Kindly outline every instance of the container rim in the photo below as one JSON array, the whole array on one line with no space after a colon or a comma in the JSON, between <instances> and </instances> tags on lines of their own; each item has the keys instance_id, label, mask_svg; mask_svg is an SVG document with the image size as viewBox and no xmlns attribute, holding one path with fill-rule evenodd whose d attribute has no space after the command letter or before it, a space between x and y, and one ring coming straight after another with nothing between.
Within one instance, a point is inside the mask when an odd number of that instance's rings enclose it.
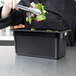
<instances>
[{"instance_id":1,"label":"container rim","mask_svg":"<svg viewBox=\"0 0 76 76\"><path fill-rule=\"evenodd\" d=\"M61 30L57 29L59 30L55 29L57 30L53 29L55 30L51 29L47 31L48 30L33 30L22 28L15 28L17 29L13 29L13 31L18 31L29 32L33 32L46 33L61 33L70 32L72 30L68 29L70 30L65 29ZM51 30L51 31L50 32L50 30Z\"/></svg>"}]
</instances>

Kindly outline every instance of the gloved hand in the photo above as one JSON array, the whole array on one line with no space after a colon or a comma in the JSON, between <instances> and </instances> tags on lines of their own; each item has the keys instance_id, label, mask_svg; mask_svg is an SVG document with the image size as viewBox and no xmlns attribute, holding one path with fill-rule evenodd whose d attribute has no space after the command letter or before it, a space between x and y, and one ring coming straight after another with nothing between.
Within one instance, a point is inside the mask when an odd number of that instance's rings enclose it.
<instances>
[{"instance_id":1,"label":"gloved hand","mask_svg":"<svg viewBox=\"0 0 76 76\"><path fill-rule=\"evenodd\" d=\"M4 0L4 4L1 15L3 17L1 18L5 18L8 17L11 11L11 9L16 9L16 0ZM18 9L17 8L17 10L18 10Z\"/></svg>"},{"instance_id":2,"label":"gloved hand","mask_svg":"<svg viewBox=\"0 0 76 76\"><path fill-rule=\"evenodd\" d=\"M16 8L16 0L4 0L5 6L11 9L14 8L12 9Z\"/></svg>"}]
</instances>

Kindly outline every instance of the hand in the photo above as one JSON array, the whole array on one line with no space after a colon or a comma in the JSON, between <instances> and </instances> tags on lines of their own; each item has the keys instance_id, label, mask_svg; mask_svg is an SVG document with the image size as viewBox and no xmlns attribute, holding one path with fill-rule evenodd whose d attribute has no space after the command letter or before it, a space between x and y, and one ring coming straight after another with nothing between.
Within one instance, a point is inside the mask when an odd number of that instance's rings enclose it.
<instances>
[{"instance_id":1,"label":"hand","mask_svg":"<svg viewBox=\"0 0 76 76\"><path fill-rule=\"evenodd\" d=\"M11 9L15 9L16 7L16 0L4 0L5 6Z\"/></svg>"},{"instance_id":2,"label":"hand","mask_svg":"<svg viewBox=\"0 0 76 76\"><path fill-rule=\"evenodd\" d=\"M4 4L5 3L2 10L1 15L2 18L4 18L8 17L11 11L11 9L15 9L16 7L16 0L4 0Z\"/></svg>"}]
</instances>

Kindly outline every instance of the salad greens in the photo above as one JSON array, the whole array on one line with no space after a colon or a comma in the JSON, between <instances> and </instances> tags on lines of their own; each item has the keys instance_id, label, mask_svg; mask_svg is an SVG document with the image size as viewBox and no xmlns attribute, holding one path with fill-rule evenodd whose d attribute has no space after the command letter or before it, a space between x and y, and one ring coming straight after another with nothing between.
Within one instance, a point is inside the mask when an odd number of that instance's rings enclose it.
<instances>
[{"instance_id":1,"label":"salad greens","mask_svg":"<svg viewBox=\"0 0 76 76\"><path fill-rule=\"evenodd\" d=\"M37 22L42 22L40 21L44 22L46 19L46 15L45 17L46 13L48 13L44 8L44 6L40 3L35 4L33 1L34 8L36 5L36 9L38 9L43 13L40 15L36 15L32 13L30 15L32 16L27 16L26 18L26 22L30 22L28 23L31 24L33 19L34 20Z\"/></svg>"}]
</instances>

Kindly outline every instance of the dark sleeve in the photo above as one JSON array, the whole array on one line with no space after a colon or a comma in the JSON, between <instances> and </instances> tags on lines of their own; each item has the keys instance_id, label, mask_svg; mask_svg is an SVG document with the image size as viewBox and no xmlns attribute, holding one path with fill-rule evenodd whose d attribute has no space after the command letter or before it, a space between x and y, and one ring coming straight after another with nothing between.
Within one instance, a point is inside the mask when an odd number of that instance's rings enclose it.
<instances>
[{"instance_id":1,"label":"dark sleeve","mask_svg":"<svg viewBox=\"0 0 76 76\"><path fill-rule=\"evenodd\" d=\"M2 19L1 16L2 6L0 9L0 29L10 26L12 26L16 25L23 24L24 21L23 20L22 11L20 10L18 11L13 9L13 11L12 9L10 15L6 18Z\"/></svg>"},{"instance_id":2,"label":"dark sleeve","mask_svg":"<svg viewBox=\"0 0 76 76\"><path fill-rule=\"evenodd\" d=\"M34 21L32 21L32 27L30 24L30 28L33 27L31 28L42 29L66 29L65 25L63 21L63 17L62 16L64 8L63 9L64 5L63 4L65 3L60 0L55 1L57 0L46 0L46 2L44 4L45 10L47 10L48 14L46 14L46 21L45 22L41 22L37 23L34 19ZM29 29L28 25L27 26ZM43 1L44 0L42 0L42 1ZM57 3L57 1L58 1L58 2ZM60 3L62 4L59 4ZM58 5L57 6L57 4L58 4Z\"/></svg>"},{"instance_id":3,"label":"dark sleeve","mask_svg":"<svg viewBox=\"0 0 76 76\"><path fill-rule=\"evenodd\" d=\"M66 29L62 19L61 17L55 14L48 11L48 14L46 14L46 19L45 22L40 22L38 23L35 20L32 21L32 25L30 25L28 24L28 25L26 25L27 28L35 28L35 29ZM29 25L29 26L28 25Z\"/></svg>"}]
</instances>

